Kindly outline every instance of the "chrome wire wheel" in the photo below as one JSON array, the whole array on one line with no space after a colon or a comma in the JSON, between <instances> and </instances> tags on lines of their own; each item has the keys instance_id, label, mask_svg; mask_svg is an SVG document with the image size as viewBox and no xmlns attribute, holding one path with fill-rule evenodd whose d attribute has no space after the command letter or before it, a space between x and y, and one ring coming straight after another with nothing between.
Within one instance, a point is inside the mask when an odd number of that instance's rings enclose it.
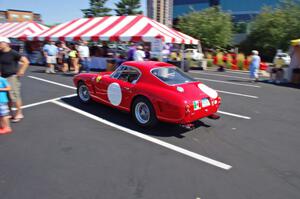
<instances>
[{"instance_id":1,"label":"chrome wire wheel","mask_svg":"<svg viewBox=\"0 0 300 199\"><path fill-rule=\"evenodd\" d=\"M150 120L151 115L150 110L147 104L143 102L140 102L136 104L135 109L135 115L138 122L142 124L147 124Z\"/></svg>"},{"instance_id":2,"label":"chrome wire wheel","mask_svg":"<svg viewBox=\"0 0 300 199\"><path fill-rule=\"evenodd\" d=\"M88 102L90 99L90 94L88 88L85 84L81 84L78 89L78 93L80 100L82 100L84 102Z\"/></svg>"}]
</instances>

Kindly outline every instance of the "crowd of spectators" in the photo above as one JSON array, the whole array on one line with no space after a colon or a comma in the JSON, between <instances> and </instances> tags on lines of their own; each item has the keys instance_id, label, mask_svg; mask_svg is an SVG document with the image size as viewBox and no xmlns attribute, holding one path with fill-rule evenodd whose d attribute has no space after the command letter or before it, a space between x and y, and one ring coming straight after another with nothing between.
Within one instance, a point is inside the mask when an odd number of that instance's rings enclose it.
<instances>
[{"instance_id":1,"label":"crowd of spectators","mask_svg":"<svg viewBox=\"0 0 300 199\"><path fill-rule=\"evenodd\" d=\"M106 42L102 42L102 44L89 45L88 41L83 41L66 43L61 41L57 42L49 41L44 45L42 49L43 53L47 67L45 71L47 73L56 73L57 70L67 73L77 74L81 72L90 72L91 70L100 71L109 71L113 70L118 66L125 61L142 61L151 59L150 50L148 46L143 47L142 45L133 44L127 47L129 48L121 50L117 48L109 48Z\"/></svg>"}]
</instances>

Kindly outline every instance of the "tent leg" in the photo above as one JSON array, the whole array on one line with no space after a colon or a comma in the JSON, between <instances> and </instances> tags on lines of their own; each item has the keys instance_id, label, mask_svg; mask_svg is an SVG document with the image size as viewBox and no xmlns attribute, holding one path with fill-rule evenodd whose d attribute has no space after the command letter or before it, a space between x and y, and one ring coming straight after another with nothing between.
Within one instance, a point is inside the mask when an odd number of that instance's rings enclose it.
<instances>
[{"instance_id":1,"label":"tent leg","mask_svg":"<svg viewBox=\"0 0 300 199\"><path fill-rule=\"evenodd\" d=\"M201 42L199 41L197 48L198 46L198 49L199 53L203 53Z\"/></svg>"},{"instance_id":2,"label":"tent leg","mask_svg":"<svg viewBox=\"0 0 300 199\"><path fill-rule=\"evenodd\" d=\"M184 70L185 55L184 51L185 47L185 44L182 44L181 47L181 56L182 54L181 59L181 69Z\"/></svg>"},{"instance_id":3,"label":"tent leg","mask_svg":"<svg viewBox=\"0 0 300 199\"><path fill-rule=\"evenodd\" d=\"M112 57L116 58L117 57L118 43L117 41L114 41L115 48L114 49L114 56Z\"/></svg>"}]
</instances>

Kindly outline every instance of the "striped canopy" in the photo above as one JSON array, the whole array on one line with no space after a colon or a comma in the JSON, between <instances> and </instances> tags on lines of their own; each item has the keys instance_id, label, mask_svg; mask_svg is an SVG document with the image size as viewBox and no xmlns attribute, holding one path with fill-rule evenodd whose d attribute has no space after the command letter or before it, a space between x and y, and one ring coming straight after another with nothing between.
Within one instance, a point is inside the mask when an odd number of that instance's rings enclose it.
<instances>
[{"instance_id":1,"label":"striped canopy","mask_svg":"<svg viewBox=\"0 0 300 199\"><path fill-rule=\"evenodd\" d=\"M61 24L41 33L20 38L20 39L31 40L37 40L41 41L48 40L55 41L59 40L64 41L91 40L96 41L127 41L140 42L138 41L150 42L158 38L162 39L165 43L193 44L198 44L199 41L187 35L177 31L144 16L139 15L137 16L111 16L92 18L85 18L77 19Z\"/></svg>"},{"instance_id":2,"label":"striped canopy","mask_svg":"<svg viewBox=\"0 0 300 199\"><path fill-rule=\"evenodd\" d=\"M28 36L34 34L40 33L44 31L49 29L48 27L41 25L35 22L12 22L10 23L0 23L0 35L1 37L14 38L18 38L22 36Z\"/></svg>"}]
</instances>

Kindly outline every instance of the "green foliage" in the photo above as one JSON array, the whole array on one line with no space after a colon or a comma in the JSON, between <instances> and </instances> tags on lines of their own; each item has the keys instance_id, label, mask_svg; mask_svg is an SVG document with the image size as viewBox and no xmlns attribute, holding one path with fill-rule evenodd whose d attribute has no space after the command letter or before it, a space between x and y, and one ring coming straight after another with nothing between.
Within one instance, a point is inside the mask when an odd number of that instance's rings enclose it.
<instances>
[{"instance_id":1,"label":"green foliage","mask_svg":"<svg viewBox=\"0 0 300 199\"><path fill-rule=\"evenodd\" d=\"M207 67L212 67L213 65L213 59L207 59Z\"/></svg>"},{"instance_id":2,"label":"green foliage","mask_svg":"<svg viewBox=\"0 0 300 199\"><path fill-rule=\"evenodd\" d=\"M233 29L234 33L238 33L238 34L242 33L246 33L248 28L248 24L245 22L237 22L239 23L235 23Z\"/></svg>"},{"instance_id":3,"label":"green foliage","mask_svg":"<svg viewBox=\"0 0 300 199\"><path fill-rule=\"evenodd\" d=\"M90 0L90 8L86 9L84 9L80 10L84 13L84 17L98 17L107 16L111 15L108 13L112 10L109 8L105 7L105 2L106 4L107 0Z\"/></svg>"},{"instance_id":4,"label":"green foliage","mask_svg":"<svg viewBox=\"0 0 300 199\"><path fill-rule=\"evenodd\" d=\"M230 14L220 11L219 7L211 7L199 12L194 11L187 15L180 17L177 27L181 31L200 40L203 46L207 48L225 48L231 44L233 31L232 32L233 27L231 18Z\"/></svg>"},{"instance_id":5,"label":"green foliage","mask_svg":"<svg viewBox=\"0 0 300 199\"><path fill-rule=\"evenodd\" d=\"M277 49L287 50L289 46L290 40L300 38L300 0L287 0L282 2L275 8L265 7L262 11L256 18L253 22L250 27L250 33L246 41L241 44L241 49L248 52L252 49L256 49L260 51L264 59L271 61L275 54Z\"/></svg>"},{"instance_id":6,"label":"green foliage","mask_svg":"<svg viewBox=\"0 0 300 199\"><path fill-rule=\"evenodd\" d=\"M115 4L116 8L115 10L118 16L127 15L135 15L142 14L142 11L140 11L141 5L140 0L121 0L120 2L116 3Z\"/></svg>"}]
</instances>

